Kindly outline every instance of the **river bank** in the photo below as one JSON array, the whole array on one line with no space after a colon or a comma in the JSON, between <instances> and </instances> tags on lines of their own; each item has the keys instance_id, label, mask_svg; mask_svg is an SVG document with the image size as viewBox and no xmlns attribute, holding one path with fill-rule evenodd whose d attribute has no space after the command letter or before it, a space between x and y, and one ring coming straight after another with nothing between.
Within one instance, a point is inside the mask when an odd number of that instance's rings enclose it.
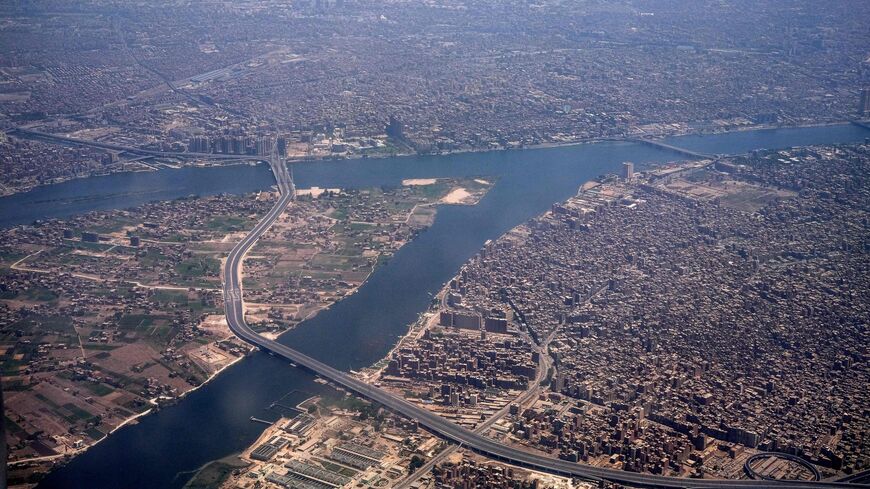
<instances>
[{"instance_id":1,"label":"river bank","mask_svg":"<svg viewBox=\"0 0 870 489\"><path fill-rule=\"evenodd\" d=\"M260 296L273 288L258 271L263 271L262 261L266 259L266 270L271 274L273 262L281 263L298 259L297 253L313 235L332 241L344 243L351 237L362 241L359 258L366 268L358 268L352 252L335 250L339 255L333 257L330 245L311 250L313 254L305 253L313 263L323 257L314 267L303 266L297 270L281 269L280 282L299 273L324 274L336 273L342 279L343 289L339 294L329 294L335 287L325 283L319 283L317 278L307 277L306 291L316 293L318 300L303 300L304 304L247 304L249 319L268 328L277 323L274 311L289 305L295 312L289 328L309 320L338 302L352 296L387 259L411 241L416 234L433 223L436 211L434 204L473 205L493 184L479 179L434 179L430 184L384 191L376 189L348 193L335 189L319 193L317 197L305 198L282 216L275 228L261 242L255 256L249 257L248 269L256 271L246 281L246 295ZM205 336L193 336L194 341L209 341L208 345L200 346L189 342L175 343L170 351L166 345L146 352L143 345L131 345L108 339L103 352L91 352L87 357L79 339L83 359L92 362L98 371L106 372L113 376L135 377L145 383L146 369L148 385L156 374L148 367L134 370L143 360L147 365L160 364L170 370L169 377L161 380L172 384L173 390L143 401L154 407L174 404L213 380L230 366L236 364L246 354L229 354L223 343L234 338L221 315L219 322L213 319L219 316L209 315L199 321L198 331L209 333ZM85 384L100 392L79 406L90 415L103 415L105 421L101 427L106 436L71 437L58 433L49 447L59 455L48 457L30 457L14 461L15 466L51 464L59 460L69 460L103 441L106 437L153 410L132 413L126 418L108 417L102 412L106 393L116 387L103 387L99 373L92 384ZM121 285L141 289L141 282L127 279L119 268L115 277L95 272L88 274L76 273L73 265L64 265L66 276L96 283L98 287L111 289ZM139 216L150 211L142 210L133 212L118 211L114 214L95 216L96 221L78 221L86 230L93 226L115 229L119 221L127 224L119 231L104 231L103 237L113 239L125 229L130 229L131 216ZM203 242L171 242L146 240L148 253L158 245L173 247L182 246L199 254L219 252L226 240L238 238L232 233L221 238L219 234ZM210 375L194 387L184 382L171 382L178 369L176 362L193 362ZM30 388L16 394L17 399L10 411L22 426L30 427L32 407L22 410L22 406L36 404L45 397L36 392L36 399L27 398ZM22 266L23 262L45 252L45 247L12 262L8 269L23 273L42 275L57 273L57 264L50 258L38 268ZM70 379L58 379L54 375L49 378L65 389L55 394L66 397L52 400L50 406L70 405L80 402L77 392L86 390L77 383L69 384ZM150 285L149 289L184 293L193 290L215 292L213 288ZM171 309L155 305L149 309L148 317L162 318ZM93 336L93 327L80 323L76 333L88 338ZM187 209L178 202L164 204L175 210L164 215L176 215ZM448 199L460 190L476 199ZM381 250L379 243L384 232L391 236L387 246ZM215 208L224 208L221 197L207 200ZM121 395L138 394L128 386L117 391ZM68 291L57 289L56 299L65 300ZM150 223L151 228L162 228L169 224L156 221ZM60 222L46 225L66 229L72 226ZM16 228L3 232L16 236L25 231ZM271 337L279 337L288 328L277 328ZM107 255L120 244L108 243ZM103 335L107 322L95 330ZM137 358L134 364L124 363L126 358ZM312 221L324 223L320 232ZM334 269L324 269L324 264L334 264ZM251 349L234 344L248 354ZM239 206L249 199L236 199ZM146 334L145 343L150 344L152 338ZM121 324L123 316L110 324ZM214 347L214 341L220 344L221 351ZM207 217L201 226L209 227ZM371 219L375 222L364 222L359 218ZM51 349L49 356L60 354ZM79 241L63 242L71 246ZM58 250L52 249L50 255L54 256ZM275 260L268 258L277 252ZM89 350L95 348L90 341ZM200 217L210 215L205 211ZM115 259L113 255L103 259Z\"/></svg>"},{"instance_id":2,"label":"river bank","mask_svg":"<svg viewBox=\"0 0 870 489\"><path fill-rule=\"evenodd\" d=\"M539 150L452 155L446 157L422 156L363 161L301 163L293 169L299 187L344 188L400 185L403 179L484 175L498 176L497 183L476 206L442 206L434 225L396 253L389 262L375 271L355 293L280 337L279 341L343 370L365 368L384 358L437 293L486 240L497 238L517 225L549 209L552 203L575 195L579 183L619 169L621 162L653 163L674 160L674 153L638 144L602 143ZM205 463L242 450L261 434L263 426L249 421L251 416L268 419L276 417L268 407L287 393L299 402L323 389L311 375L269 355L253 354L180 402L119 431L92 450L51 473L39 487L146 488L183 486L184 480L173 480L176 473L193 470ZM789 147L804 144L848 142L865 139L870 132L840 128L767 131L751 137L739 133L703 138L710 147ZM272 185L269 171L259 167L246 173L261 179L264 185ZM204 188L187 185L176 191L186 193ZM188 173L200 182L202 173ZM709 148L699 148L705 152L719 152ZM242 174L230 183L237 184Z\"/></svg>"},{"instance_id":3,"label":"river bank","mask_svg":"<svg viewBox=\"0 0 870 489\"><path fill-rule=\"evenodd\" d=\"M852 120L821 122L789 125L785 124L755 124L716 130L696 130L676 131L665 134L645 135L641 134L621 137L599 137L579 138L562 142L554 142L493 148L471 148L452 150L447 150L424 154L412 152L399 152L392 154L323 156L319 157L287 157L287 163L312 162L320 162L387 159L391 158L433 155L438 156L445 156L470 153L482 153L521 150L529 150L555 148L598 143L605 141L628 141L632 138L648 137L655 139L677 138L687 136L708 136L739 132L839 126L854 124ZM0 191L0 198L11 196L71 181L96 177L121 174L158 171L166 169L177 169L187 167L202 168L265 164L263 157L239 155L239 161L194 160L188 163L180 163L176 165L162 164L160 168L147 166L134 169L114 169L110 171L60 177L55 178L48 182L22 187L11 187L5 184Z\"/></svg>"}]
</instances>

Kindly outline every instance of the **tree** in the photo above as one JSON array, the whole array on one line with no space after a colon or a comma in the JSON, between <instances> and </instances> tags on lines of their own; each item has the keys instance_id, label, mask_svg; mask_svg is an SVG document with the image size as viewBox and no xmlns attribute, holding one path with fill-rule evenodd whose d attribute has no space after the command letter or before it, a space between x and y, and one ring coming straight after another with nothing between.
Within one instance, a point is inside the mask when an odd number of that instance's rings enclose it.
<instances>
[{"instance_id":1,"label":"tree","mask_svg":"<svg viewBox=\"0 0 870 489\"><path fill-rule=\"evenodd\" d=\"M414 454L411 458L409 466L409 473L414 473L416 470L424 465L424 459L418 455Z\"/></svg>"}]
</instances>

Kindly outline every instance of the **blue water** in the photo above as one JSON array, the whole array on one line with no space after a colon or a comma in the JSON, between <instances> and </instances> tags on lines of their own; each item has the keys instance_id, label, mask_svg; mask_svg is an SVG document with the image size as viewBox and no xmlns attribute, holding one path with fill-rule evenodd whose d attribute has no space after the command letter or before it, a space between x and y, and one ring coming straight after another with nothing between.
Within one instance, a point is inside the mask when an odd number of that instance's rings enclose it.
<instances>
[{"instance_id":1,"label":"blue water","mask_svg":"<svg viewBox=\"0 0 870 489\"><path fill-rule=\"evenodd\" d=\"M21 224L28 224L38 219L67 217L91 211L133 207L150 201L169 200L194 194L203 196L223 193L242 194L264 189L275 183L268 166L261 164L256 166L240 165L217 167L186 167L175 170L169 169L152 172L124 173L73 180L53 185L38 187L28 192L0 198L0 228Z\"/></svg>"},{"instance_id":2,"label":"blue water","mask_svg":"<svg viewBox=\"0 0 870 489\"><path fill-rule=\"evenodd\" d=\"M69 181L0 199L0 228L20 224L29 224L35 220L49 217L62 218L89 211L130 207L154 200L165 200L192 195L212 195L220 193L242 194L270 187L274 181L266 165L187 168L146 173L127 173ZM508 165L527 161L535 166L563 157L568 162L586 161L600 150L590 148L608 147L610 151L625 151L624 157L640 159L655 152L637 153L631 143L601 143L562 148L426 157L406 157L379 159L299 163L293 165L298 185L304 187L315 185L324 186L359 187L388 184L397 185L404 178L440 176L463 176L479 171L492 172L491 168L503 161ZM870 131L854 125L847 124L826 127L760 130L700 136L685 136L667 139L667 143L702 152L731 154L764 148L783 148L812 144L822 144L860 141L870 136Z\"/></svg>"},{"instance_id":3,"label":"blue water","mask_svg":"<svg viewBox=\"0 0 870 489\"><path fill-rule=\"evenodd\" d=\"M548 149L369 160L299 163L293 166L298 187L366 187L398 184L405 178L460 176L496 177L497 183L477 206L441 206L434 225L398 252L386 265L378 269L359 291L281 337L280 341L344 370L366 366L381 359L430 301L432 296L487 239L493 239L575 193L581 183L605 172L616 171L622 161L630 160L641 164L679 159L674 153L636 144L610 142ZM275 418L267 406L290 391L297 401L324 388L312 381L312 376L275 357L255 353L173 406L145 417L138 424L124 428L46 477L39 488L178 488L204 463L242 450L262 432L262 425L248 421L250 417ZM844 126L769 131L686 138L686 146L707 153L742 152L757 148L857 141L870 136L870 131ZM189 173L173 173L193 179L171 178L179 195L245 191L272 184L264 167L195 169ZM248 174L250 181L232 181L223 187L203 178L208 172L227 172L239 179ZM146 178L161 185L166 179L151 174L105 176L122 181ZM109 196L92 201L101 206L128 205L134 202ZM0 199L0 215L4 222L15 221L6 199ZM11 198L23 204L50 190L42 189ZM66 183L68 195L86 195L76 186L90 184L78 181ZM20 218L34 220L45 209ZM148 193L147 185L131 187ZM680 146L684 139L670 140Z\"/></svg>"},{"instance_id":4,"label":"blue water","mask_svg":"<svg viewBox=\"0 0 870 489\"><path fill-rule=\"evenodd\" d=\"M814 144L828 144L846 142L858 142L870 137L870 131L856 125L848 124L810 128L784 129L766 129L709 135L685 136L665 139L665 142L687 149L712 154L738 154L760 149L782 149L797 146L804 146Z\"/></svg>"}]
</instances>

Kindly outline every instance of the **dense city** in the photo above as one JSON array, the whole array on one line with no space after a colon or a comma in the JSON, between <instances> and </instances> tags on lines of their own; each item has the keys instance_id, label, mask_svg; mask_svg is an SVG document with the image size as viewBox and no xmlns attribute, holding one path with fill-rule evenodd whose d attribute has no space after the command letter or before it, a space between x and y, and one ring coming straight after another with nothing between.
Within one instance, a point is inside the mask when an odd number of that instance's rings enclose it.
<instances>
[{"instance_id":1,"label":"dense city","mask_svg":"<svg viewBox=\"0 0 870 489\"><path fill-rule=\"evenodd\" d=\"M336 489L618 489L638 487L697 489L768 486L857 487L870 482L870 371L867 348L870 319L870 3L860 0L176 0L9 0L0 4L0 381L1 488Z\"/></svg>"},{"instance_id":2,"label":"dense city","mask_svg":"<svg viewBox=\"0 0 870 489\"><path fill-rule=\"evenodd\" d=\"M868 320L866 274L868 196L865 183L870 147L864 144L753 152L745 156L675 163L638 169L626 161L620 175L607 175L582 185L577 195L485 246L449 282L386 358L355 375L470 429L479 430L504 443L570 461L634 472L697 478L745 479L752 473L775 479L810 480L867 470L868 458L863 442L867 427L865 386L870 378L863 346ZM352 469L344 451L318 436L295 441L294 426L316 426L319 421L300 415L272 425L281 435L281 447L255 443L222 487L250 487L260 479L285 488L321 480L312 469L350 476L333 486L355 483L420 488L473 487L618 487L528 471L494 462L461 448L417 442L422 450L399 452L385 463L384 443L415 440L417 431L396 432L397 420L368 419L365 403L343 413L381 433L380 456ZM425 463L432 472L416 473L412 468ZM353 455L372 449L370 441ZM274 457L285 466L276 472ZM260 440L274 439L269 429Z\"/></svg>"},{"instance_id":3,"label":"dense city","mask_svg":"<svg viewBox=\"0 0 870 489\"><path fill-rule=\"evenodd\" d=\"M51 165L32 165L33 158L4 156L3 184L10 193L63 178L125 169L143 169L141 155L116 155L126 147L187 154L184 159L197 161L197 154L259 155L259 137L279 135L286 155L301 158L333 158L514 148L606 138L645 137L759 127L837 122L870 115L870 59L866 50L870 39L863 19L870 15L865 1L837 1L820 13L811 0L798 1L789 10L763 2L600 1L580 2L488 2L475 0L390 2L316 0L309 2L179 2L171 5L104 1L67 2L9 2L0 8L6 20L0 29L0 127L13 138L60 142L65 138L87 141L97 151L62 151ZM31 143L11 142L27 154Z\"/></svg>"},{"instance_id":4,"label":"dense city","mask_svg":"<svg viewBox=\"0 0 870 489\"><path fill-rule=\"evenodd\" d=\"M710 463L710 451L727 450L732 458L751 455L752 450L792 453L828 471L865 470L869 460L864 441L868 428L866 386L869 381L865 347L868 321L867 270L867 145L835 147L813 147L658 168L639 174L626 162L623 175L584 185L578 195L484 248L450 285L455 314L482 316L499 309L538 339L551 335L553 404L519 413L509 430L514 441L570 460L617 465L625 470L736 476L743 464Z\"/></svg>"}]
</instances>

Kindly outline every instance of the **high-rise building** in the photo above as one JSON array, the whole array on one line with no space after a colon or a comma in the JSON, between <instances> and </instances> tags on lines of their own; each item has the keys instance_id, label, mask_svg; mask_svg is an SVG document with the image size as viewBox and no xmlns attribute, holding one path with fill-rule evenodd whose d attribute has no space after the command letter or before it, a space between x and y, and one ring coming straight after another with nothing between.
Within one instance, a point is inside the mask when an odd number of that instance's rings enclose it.
<instances>
[{"instance_id":1,"label":"high-rise building","mask_svg":"<svg viewBox=\"0 0 870 489\"><path fill-rule=\"evenodd\" d=\"M858 112L859 116L862 117L870 116L870 88L862 88Z\"/></svg>"},{"instance_id":2,"label":"high-rise building","mask_svg":"<svg viewBox=\"0 0 870 489\"><path fill-rule=\"evenodd\" d=\"M206 153L211 151L210 143L208 138L203 136L194 136L190 141L188 145L188 151L195 152L201 152Z\"/></svg>"},{"instance_id":3,"label":"high-rise building","mask_svg":"<svg viewBox=\"0 0 870 489\"><path fill-rule=\"evenodd\" d=\"M389 123L386 127L386 132L389 137L399 140L404 139L404 128L402 123L399 119L394 116L390 116Z\"/></svg>"},{"instance_id":4,"label":"high-rise building","mask_svg":"<svg viewBox=\"0 0 870 489\"><path fill-rule=\"evenodd\" d=\"M870 80L870 57L869 57L859 64L859 68L858 68L860 80L865 82Z\"/></svg>"},{"instance_id":5,"label":"high-rise building","mask_svg":"<svg viewBox=\"0 0 870 489\"><path fill-rule=\"evenodd\" d=\"M631 162L623 162L622 167L622 178L627 181L633 180L634 176L634 164Z\"/></svg>"}]
</instances>

